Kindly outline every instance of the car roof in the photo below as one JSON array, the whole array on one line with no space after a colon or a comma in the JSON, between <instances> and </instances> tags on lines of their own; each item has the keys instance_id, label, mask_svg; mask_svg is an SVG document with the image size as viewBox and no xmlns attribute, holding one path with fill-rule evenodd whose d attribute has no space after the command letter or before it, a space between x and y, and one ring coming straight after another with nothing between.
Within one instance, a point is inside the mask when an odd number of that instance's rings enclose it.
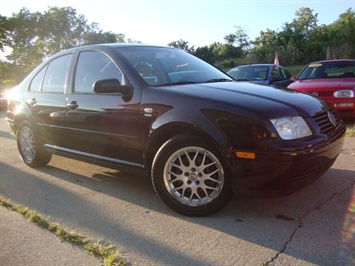
<instances>
[{"instance_id":1,"label":"car roof","mask_svg":"<svg viewBox=\"0 0 355 266\"><path fill-rule=\"evenodd\" d=\"M243 68L245 67L260 66L275 67L277 66L274 64L270 64L264 63L266 64L255 64L243 65L237 66L231 69ZM279 65L278 67L282 68L284 67Z\"/></svg>"},{"instance_id":2,"label":"car roof","mask_svg":"<svg viewBox=\"0 0 355 266\"><path fill-rule=\"evenodd\" d=\"M103 43L101 44L97 44L82 46L78 46L81 47L99 46L101 46L116 47L131 47L135 46L140 47L165 47L167 46L153 45L138 43ZM170 48L172 48L171 46Z\"/></svg>"},{"instance_id":3,"label":"car roof","mask_svg":"<svg viewBox=\"0 0 355 266\"><path fill-rule=\"evenodd\" d=\"M125 47L157 47L166 48L177 49L173 47L155 45L151 45L139 43L100 43L102 44L97 44L83 45L77 46L67 49L63 50L53 54L53 56L55 56L62 55L62 54L70 52L75 51L78 49L86 48L89 49L98 49L106 47L112 48Z\"/></svg>"},{"instance_id":4,"label":"car roof","mask_svg":"<svg viewBox=\"0 0 355 266\"><path fill-rule=\"evenodd\" d=\"M331 60L323 60L311 62L310 64L322 63L326 63L339 62L355 62L355 60L353 59L335 59Z\"/></svg>"}]
</instances>

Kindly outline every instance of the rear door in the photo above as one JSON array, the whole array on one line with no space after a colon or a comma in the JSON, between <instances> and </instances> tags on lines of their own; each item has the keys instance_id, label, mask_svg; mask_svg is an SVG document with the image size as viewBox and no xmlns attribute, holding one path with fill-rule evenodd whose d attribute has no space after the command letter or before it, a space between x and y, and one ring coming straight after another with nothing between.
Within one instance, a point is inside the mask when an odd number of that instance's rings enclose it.
<instances>
[{"instance_id":1,"label":"rear door","mask_svg":"<svg viewBox=\"0 0 355 266\"><path fill-rule=\"evenodd\" d=\"M271 78L273 81L272 85L278 86L284 88L286 88L291 82L290 77L291 79L291 75L290 73L287 69L280 67L277 68L273 67L271 71Z\"/></svg>"},{"instance_id":2,"label":"rear door","mask_svg":"<svg viewBox=\"0 0 355 266\"><path fill-rule=\"evenodd\" d=\"M26 94L24 95L27 106L31 112L30 118L37 126L45 143L61 146L64 145L65 139L65 122L66 100L66 90L69 71L73 56L73 54L71 53L56 57L45 65L36 73L31 81Z\"/></svg>"}]
</instances>

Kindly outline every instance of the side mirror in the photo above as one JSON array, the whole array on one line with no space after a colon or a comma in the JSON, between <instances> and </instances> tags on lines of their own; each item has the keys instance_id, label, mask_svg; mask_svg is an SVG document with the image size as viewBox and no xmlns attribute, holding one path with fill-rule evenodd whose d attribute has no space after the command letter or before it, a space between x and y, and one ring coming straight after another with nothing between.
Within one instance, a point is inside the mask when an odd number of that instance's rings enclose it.
<instances>
[{"instance_id":1,"label":"side mirror","mask_svg":"<svg viewBox=\"0 0 355 266\"><path fill-rule=\"evenodd\" d=\"M297 77L291 76L290 79L291 83L294 82L295 82L296 78Z\"/></svg>"},{"instance_id":2,"label":"side mirror","mask_svg":"<svg viewBox=\"0 0 355 266\"><path fill-rule=\"evenodd\" d=\"M107 79L105 80L100 80L96 81L93 85L93 91L96 93L121 93L125 98L125 96L129 96L132 94L133 90L131 86L127 85L121 85L118 79Z\"/></svg>"}]
</instances>

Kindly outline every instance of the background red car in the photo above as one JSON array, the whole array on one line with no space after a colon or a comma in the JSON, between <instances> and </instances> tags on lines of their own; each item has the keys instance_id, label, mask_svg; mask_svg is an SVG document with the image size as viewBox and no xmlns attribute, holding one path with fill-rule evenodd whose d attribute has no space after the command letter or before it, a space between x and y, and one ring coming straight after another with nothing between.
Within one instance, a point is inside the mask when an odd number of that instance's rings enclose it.
<instances>
[{"instance_id":1,"label":"background red car","mask_svg":"<svg viewBox=\"0 0 355 266\"><path fill-rule=\"evenodd\" d=\"M355 118L355 60L349 59L343 59L341 60L328 60L313 62L306 66L288 87L290 89L305 92L322 98L331 103L337 112L343 117L351 117Z\"/></svg>"}]
</instances>

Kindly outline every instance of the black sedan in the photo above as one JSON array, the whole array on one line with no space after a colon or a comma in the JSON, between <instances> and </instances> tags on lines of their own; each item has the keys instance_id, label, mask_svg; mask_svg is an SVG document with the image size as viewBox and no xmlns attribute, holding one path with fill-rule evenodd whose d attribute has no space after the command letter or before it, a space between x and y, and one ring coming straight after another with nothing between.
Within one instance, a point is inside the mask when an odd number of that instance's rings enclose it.
<instances>
[{"instance_id":1,"label":"black sedan","mask_svg":"<svg viewBox=\"0 0 355 266\"><path fill-rule=\"evenodd\" d=\"M291 73L284 67L278 65L270 64L253 64L249 65L242 65L231 69L226 73L238 81L246 81L258 84L270 85L277 86L282 88L286 88L291 82Z\"/></svg>"},{"instance_id":2,"label":"black sedan","mask_svg":"<svg viewBox=\"0 0 355 266\"><path fill-rule=\"evenodd\" d=\"M234 81L227 75L203 61L183 51L174 48L127 44L112 44L79 47L58 53L41 64L20 84L15 88L8 106L7 121L12 133L16 135L19 153L24 163L31 167L43 166L50 162L52 153L108 167L144 171L151 176L154 189L162 200L174 210L185 215L198 216L211 214L221 209L233 195L276 194L290 193L308 185L319 177L333 164L341 150L345 131L345 125L326 101L298 92Z\"/></svg>"}]
</instances>

